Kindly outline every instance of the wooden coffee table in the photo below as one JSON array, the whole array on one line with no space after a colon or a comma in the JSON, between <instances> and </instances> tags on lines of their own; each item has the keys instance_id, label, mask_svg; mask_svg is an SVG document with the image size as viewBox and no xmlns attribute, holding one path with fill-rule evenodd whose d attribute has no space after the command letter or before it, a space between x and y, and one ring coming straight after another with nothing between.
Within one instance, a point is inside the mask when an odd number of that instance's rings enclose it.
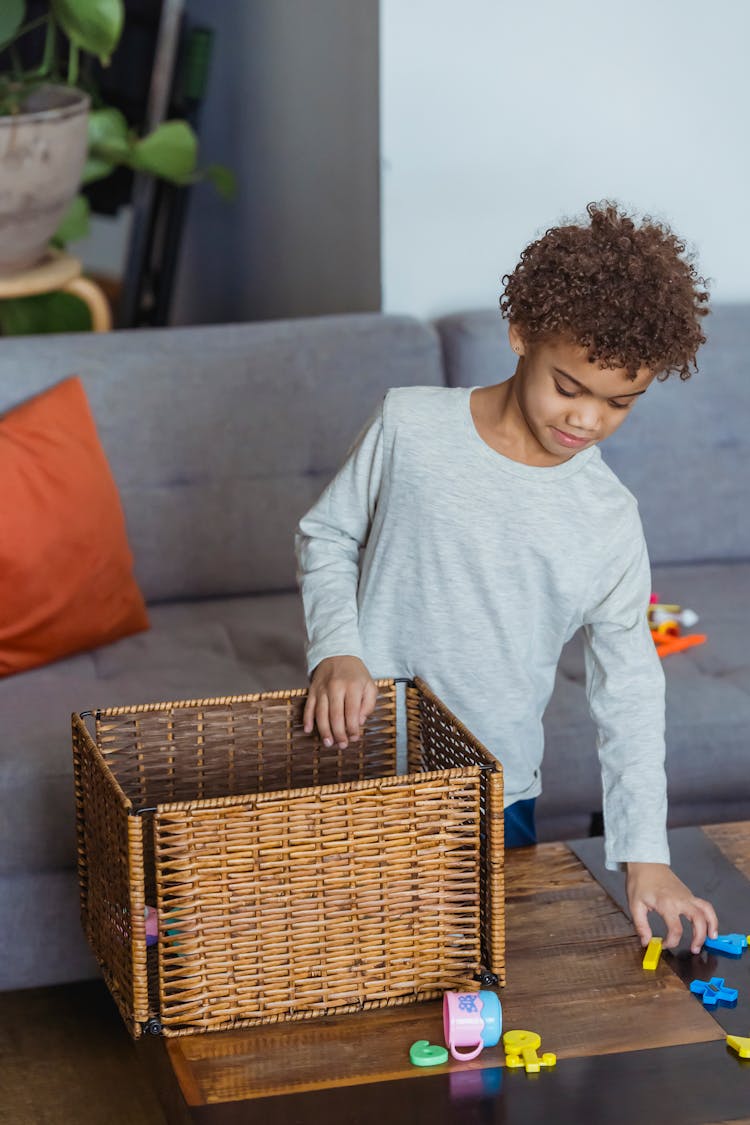
<instances>
[{"instance_id":1,"label":"wooden coffee table","mask_svg":"<svg viewBox=\"0 0 750 1125\"><path fill-rule=\"evenodd\" d=\"M407 1051L416 1038L442 1044L441 1003L433 1002L319 1020L164 1040L141 1040L138 1050L153 1072L170 1121L220 1125L271 1120L279 1125L426 1122L553 1122L557 1125L612 1125L676 1120L682 1124L750 1121L750 1065L725 1046L726 1029L687 991L686 979L721 975L741 988L732 1031L750 1036L750 950L740 959L664 955L655 973L642 970L642 952L629 920L567 844L546 844L506 853L508 985L501 992L504 1029L523 1028L541 1034L543 1050L557 1053L558 1066L535 1076L505 1069L502 1047L488 1048L473 1062L426 1069L411 1067ZM745 918L743 933L750 933L750 823L684 830L674 835L696 866L705 855L707 869L688 878L695 891L721 901L723 879L731 888L732 916Z\"/></svg>"}]
</instances>

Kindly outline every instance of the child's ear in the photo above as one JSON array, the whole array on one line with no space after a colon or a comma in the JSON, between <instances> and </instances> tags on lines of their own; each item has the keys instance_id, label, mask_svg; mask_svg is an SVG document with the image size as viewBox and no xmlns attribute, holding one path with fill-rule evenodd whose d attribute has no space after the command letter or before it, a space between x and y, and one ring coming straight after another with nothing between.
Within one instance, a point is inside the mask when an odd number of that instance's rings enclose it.
<instances>
[{"instance_id":1,"label":"child's ear","mask_svg":"<svg viewBox=\"0 0 750 1125\"><path fill-rule=\"evenodd\" d=\"M525 351L525 343L521 332L519 328L516 324L511 323L509 326L509 340L512 348L517 355L523 356Z\"/></svg>"}]
</instances>

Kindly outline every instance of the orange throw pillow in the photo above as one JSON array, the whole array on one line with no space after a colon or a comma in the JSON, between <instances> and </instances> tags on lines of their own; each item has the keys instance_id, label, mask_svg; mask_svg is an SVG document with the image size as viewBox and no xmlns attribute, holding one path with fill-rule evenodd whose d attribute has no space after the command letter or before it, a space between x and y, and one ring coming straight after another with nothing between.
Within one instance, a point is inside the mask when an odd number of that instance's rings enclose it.
<instances>
[{"instance_id":1,"label":"orange throw pillow","mask_svg":"<svg viewBox=\"0 0 750 1125\"><path fill-rule=\"evenodd\" d=\"M7 413L0 421L0 675L8 675L111 642L149 627L143 598L133 576L133 566L120 499L80 379L69 378Z\"/></svg>"}]
</instances>

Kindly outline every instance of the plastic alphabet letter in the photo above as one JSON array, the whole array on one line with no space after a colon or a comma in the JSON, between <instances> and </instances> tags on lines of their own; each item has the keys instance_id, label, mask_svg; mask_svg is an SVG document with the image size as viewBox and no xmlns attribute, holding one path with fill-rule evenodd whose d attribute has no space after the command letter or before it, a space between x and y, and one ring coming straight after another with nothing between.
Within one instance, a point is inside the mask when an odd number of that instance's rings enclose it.
<instances>
[{"instance_id":1,"label":"plastic alphabet letter","mask_svg":"<svg viewBox=\"0 0 750 1125\"><path fill-rule=\"evenodd\" d=\"M427 1040L418 1040L412 1044L409 1053L411 1062L414 1066L423 1067L427 1067L439 1065L448 1061L449 1055L448 1050L442 1046L430 1044Z\"/></svg>"},{"instance_id":2,"label":"plastic alphabet letter","mask_svg":"<svg viewBox=\"0 0 750 1125\"><path fill-rule=\"evenodd\" d=\"M736 1051L741 1059L750 1059L750 1037L742 1037L729 1034L726 1038L726 1044Z\"/></svg>"},{"instance_id":3,"label":"plastic alphabet letter","mask_svg":"<svg viewBox=\"0 0 750 1125\"><path fill-rule=\"evenodd\" d=\"M741 956L744 948L747 946L747 936L742 934L731 933L726 935L719 934L716 939L707 938L704 943L705 948L720 953L737 958Z\"/></svg>"},{"instance_id":4,"label":"plastic alphabet letter","mask_svg":"<svg viewBox=\"0 0 750 1125\"><path fill-rule=\"evenodd\" d=\"M643 968L647 970L654 970L657 968L662 950L662 939L657 937L651 939L648 944L643 960Z\"/></svg>"},{"instance_id":5,"label":"plastic alphabet letter","mask_svg":"<svg viewBox=\"0 0 750 1125\"><path fill-rule=\"evenodd\" d=\"M539 1055L536 1053L541 1046L541 1038L537 1033L521 1030L514 1030L505 1033L502 1038L506 1053L505 1063L508 1068L525 1068L527 1074L540 1072L540 1067L553 1067L556 1063L556 1055L550 1052Z\"/></svg>"},{"instance_id":6,"label":"plastic alphabet letter","mask_svg":"<svg viewBox=\"0 0 750 1125\"><path fill-rule=\"evenodd\" d=\"M692 993L702 997L703 1003L707 1009L719 1006L732 1007L736 1004L738 996L738 990L724 985L724 978L713 977L708 982L697 980L692 981L689 987Z\"/></svg>"}]
</instances>

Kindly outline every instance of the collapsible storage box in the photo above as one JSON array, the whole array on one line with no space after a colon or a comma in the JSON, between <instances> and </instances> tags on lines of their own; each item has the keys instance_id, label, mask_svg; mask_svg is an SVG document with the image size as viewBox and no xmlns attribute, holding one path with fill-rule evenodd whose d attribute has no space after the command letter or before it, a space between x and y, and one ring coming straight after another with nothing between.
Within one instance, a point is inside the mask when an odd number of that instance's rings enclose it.
<instances>
[{"instance_id":1,"label":"collapsible storage box","mask_svg":"<svg viewBox=\"0 0 750 1125\"><path fill-rule=\"evenodd\" d=\"M72 716L82 924L110 989L134 1038L147 1031L176 1035L345 1012L436 997L445 990L504 980L503 825L502 775L499 765L422 682L380 681L378 703L361 739L344 750L324 747L317 735L306 735L301 724L306 690L112 709ZM158 910L158 942L147 949L144 915L148 905ZM397 772L397 726L406 735L407 773Z\"/></svg>"}]
</instances>

